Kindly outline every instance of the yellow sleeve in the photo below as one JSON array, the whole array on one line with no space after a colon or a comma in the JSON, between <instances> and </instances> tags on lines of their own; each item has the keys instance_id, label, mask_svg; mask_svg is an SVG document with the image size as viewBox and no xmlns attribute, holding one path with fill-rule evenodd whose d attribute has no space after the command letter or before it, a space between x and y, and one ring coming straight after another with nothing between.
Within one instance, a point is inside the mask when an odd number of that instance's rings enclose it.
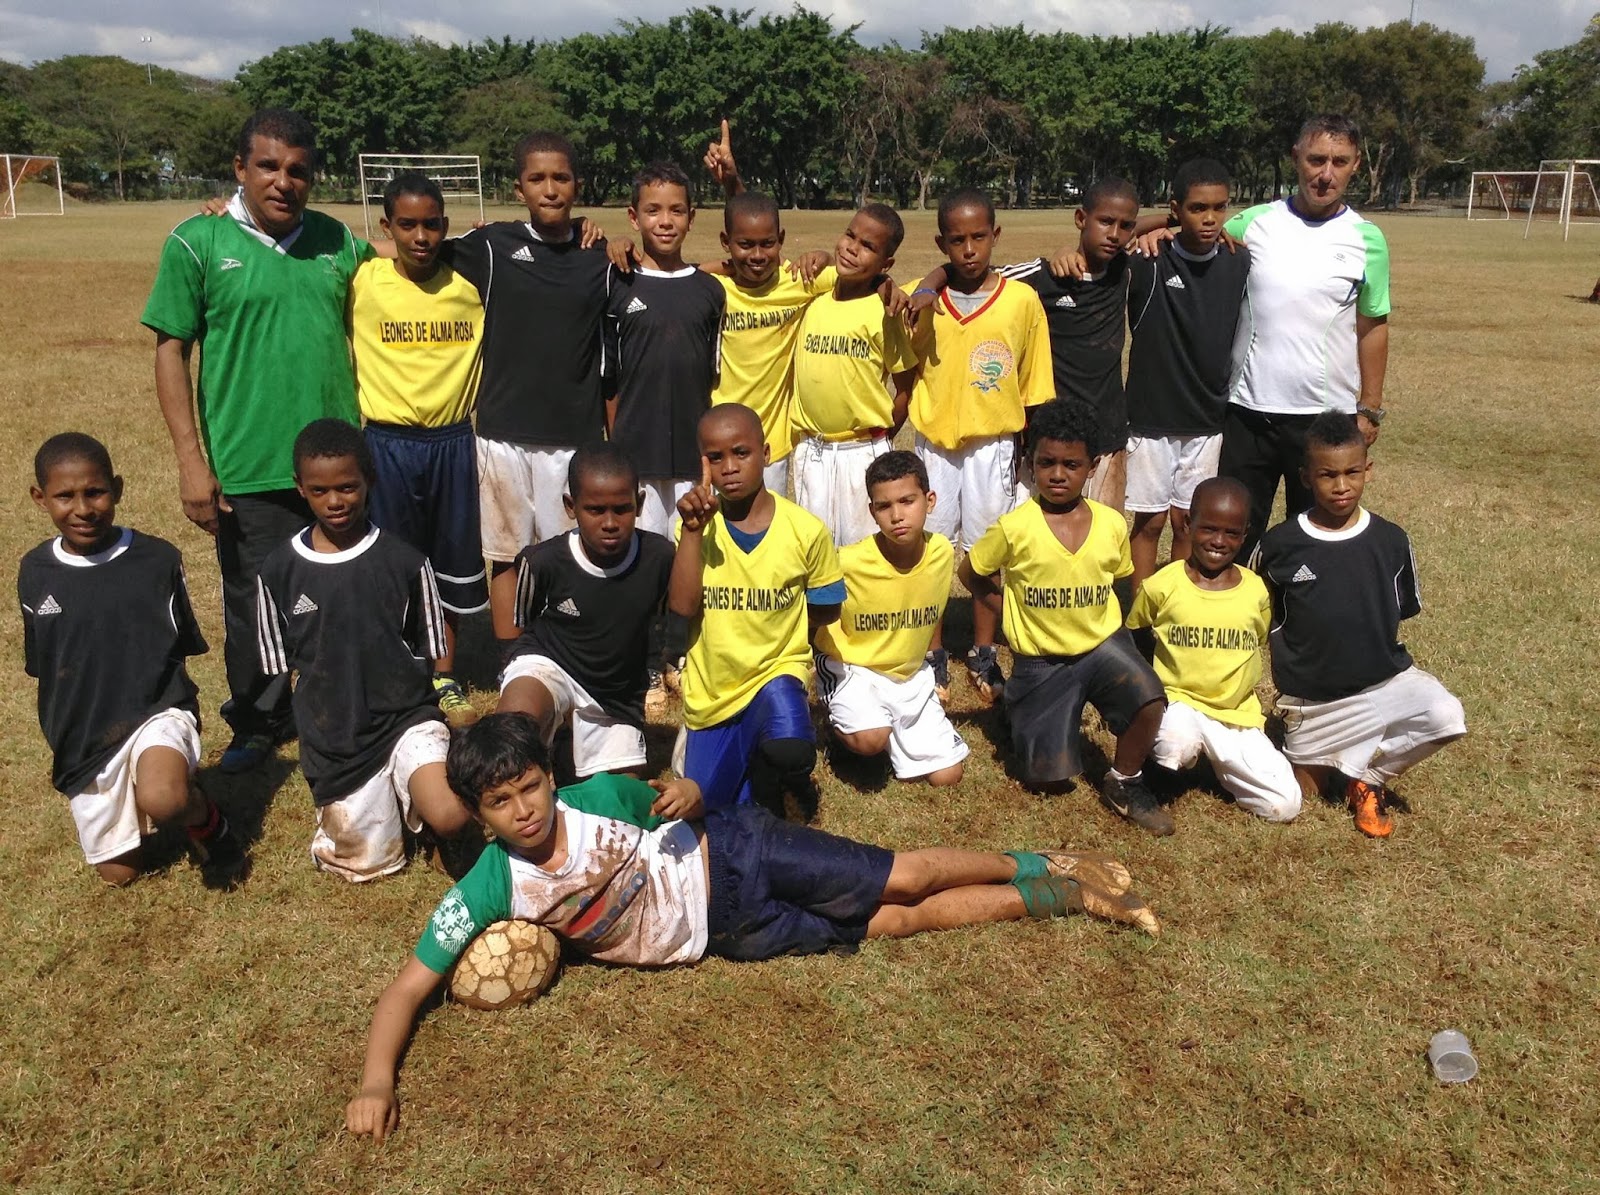
<instances>
[{"instance_id":1,"label":"yellow sleeve","mask_svg":"<svg viewBox=\"0 0 1600 1195\"><path fill-rule=\"evenodd\" d=\"M815 521L806 553L807 580L806 585L807 590L822 588L843 581L843 573L831 534L820 521Z\"/></svg>"},{"instance_id":2,"label":"yellow sleeve","mask_svg":"<svg viewBox=\"0 0 1600 1195\"><path fill-rule=\"evenodd\" d=\"M974 573L980 576L992 576L1004 567L1010 556L1008 538L1001 522L996 522L980 538L968 554L968 561Z\"/></svg>"},{"instance_id":3,"label":"yellow sleeve","mask_svg":"<svg viewBox=\"0 0 1600 1195\"><path fill-rule=\"evenodd\" d=\"M1029 288L1031 301L1028 314L1029 324L1024 343L1023 357L1019 371L1020 389L1025 407L1040 405L1056 397L1051 346L1043 307L1036 294Z\"/></svg>"},{"instance_id":4,"label":"yellow sleeve","mask_svg":"<svg viewBox=\"0 0 1600 1195\"><path fill-rule=\"evenodd\" d=\"M914 369L918 363L918 354L912 345L912 336L902 317L890 315L886 310L884 318L884 362L886 373L891 375Z\"/></svg>"},{"instance_id":5,"label":"yellow sleeve","mask_svg":"<svg viewBox=\"0 0 1600 1195\"><path fill-rule=\"evenodd\" d=\"M1132 575L1133 570L1130 551L1130 541L1121 516L1112 508L1109 512L1116 520L1116 533L1119 549L1119 560L1114 575L1114 579L1121 579Z\"/></svg>"},{"instance_id":6,"label":"yellow sleeve","mask_svg":"<svg viewBox=\"0 0 1600 1195\"><path fill-rule=\"evenodd\" d=\"M1158 608L1158 600L1156 596L1156 578L1152 576L1147 578L1136 594L1125 624L1130 629L1154 628Z\"/></svg>"}]
</instances>

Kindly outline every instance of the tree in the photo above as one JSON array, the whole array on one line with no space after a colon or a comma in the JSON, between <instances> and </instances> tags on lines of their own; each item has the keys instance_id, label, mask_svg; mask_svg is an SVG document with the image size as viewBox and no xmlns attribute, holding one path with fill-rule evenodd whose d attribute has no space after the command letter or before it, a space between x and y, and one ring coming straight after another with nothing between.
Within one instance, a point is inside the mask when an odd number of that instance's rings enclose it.
<instances>
[{"instance_id":1,"label":"tree","mask_svg":"<svg viewBox=\"0 0 1600 1195\"><path fill-rule=\"evenodd\" d=\"M497 180L515 177L521 165L512 162L516 143L528 132L539 128L566 133L568 121L558 108L555 96L530 77L519 76L483 83L459 95L449 125L457 152L478 154L485 177Z\"/></svg>"}]
</instances>

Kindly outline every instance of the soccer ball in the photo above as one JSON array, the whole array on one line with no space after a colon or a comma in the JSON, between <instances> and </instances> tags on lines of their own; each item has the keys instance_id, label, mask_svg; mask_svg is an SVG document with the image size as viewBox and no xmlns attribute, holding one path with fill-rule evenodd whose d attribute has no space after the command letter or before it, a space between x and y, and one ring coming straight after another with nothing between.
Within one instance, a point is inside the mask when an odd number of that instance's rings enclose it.
<instances>
[{"instance_id":1,"label":"soccer ball","mask_svg":"<svg viewBox=\"0 0 1600 1195\"><path fill-rule=\"evenodd\" d=\"M475 1010L497 1010L528 1002L543 993L556 978L561 959L559 939L547 928L521 919L492 922L469 946L451 973L449 989L452 999Z\"/></svg>"}]
</instances>

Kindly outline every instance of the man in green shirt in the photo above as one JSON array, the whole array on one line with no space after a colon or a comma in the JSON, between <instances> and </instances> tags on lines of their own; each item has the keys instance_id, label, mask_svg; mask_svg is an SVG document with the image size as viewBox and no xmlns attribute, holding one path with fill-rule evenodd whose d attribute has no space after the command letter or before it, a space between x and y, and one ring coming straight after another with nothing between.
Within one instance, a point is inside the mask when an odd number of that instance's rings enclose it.
<instances>
[{"instance_id":1,"label":"man in green shirt","mask_svg":"<svg viewBox=\"0 0 1600 1195\"><path fill-rule=\"evenodd\" d=\"M309 511L294 489L291 448L298 431L316 418L333 417L360 423L344 318L355 267L373 251L337 220L305 209L315 168L314 130L302 116L282 109L255 112L241 130L233 169L240 186L224 217L192 216L169 233L142 323L156 333L156 390L177 457L180 496L186 517L215 537L223 588L229 697L221 712L235 732L220 765L225 772L245 772L265 761L277 743L293 736L289 678L263 675L255 639L256 572L265 555L311 522ZM197 342L201 348L197 386L191 383L190 358Z\"/></svg>"}]
</instances>

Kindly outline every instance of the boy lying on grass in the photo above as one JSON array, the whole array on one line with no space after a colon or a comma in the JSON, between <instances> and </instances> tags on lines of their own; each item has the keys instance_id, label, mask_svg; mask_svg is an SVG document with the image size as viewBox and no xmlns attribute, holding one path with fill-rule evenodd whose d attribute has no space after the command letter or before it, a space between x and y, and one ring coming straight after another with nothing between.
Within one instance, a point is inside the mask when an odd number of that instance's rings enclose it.
<instances>
[{"instance_id":1,"label":"boy lying on grass","mask_svg":"<svg viewBox=\"0 0 1600 1195\"><path fill-rule=\"evenodd\" d=\"M579 953L605 962L642 966L694 963L707 954L750 961L857 946L861 940L999 921L1090 913L1159 934L1159 921L1129 887L1128 871L1107 855L1071 852L985 852L939 847L898 853L782 821L751 802L705 814L698 786L685 779L650 783L606 773L556 792L539 725L526 715L496 713L455 736L447 762L450 785L496 839L437 907L412 956L379 999L369 1035L361 1087L346 1107L346 1127L381 1141L397 1124L396 1069L420 1008L476 935L494 921L515 917L544 925Z\"/></svg>"}]
</instances>

